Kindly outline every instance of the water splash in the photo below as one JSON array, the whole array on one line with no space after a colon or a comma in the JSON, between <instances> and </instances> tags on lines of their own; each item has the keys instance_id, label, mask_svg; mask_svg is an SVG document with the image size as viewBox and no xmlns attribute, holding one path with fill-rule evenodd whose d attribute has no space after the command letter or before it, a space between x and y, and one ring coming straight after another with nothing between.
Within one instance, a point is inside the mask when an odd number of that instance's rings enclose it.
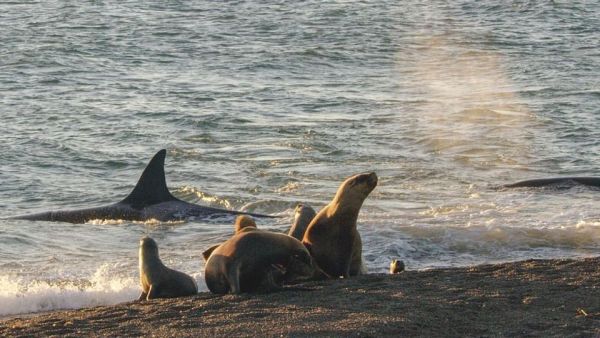
<instances>
[{"instance_id":1,"label":"water splash","mask_svg":"<svg viewBox=\"0 0 600 338\"><path fill-rule=\"evenodd\" d=\"M76 309L80 308L114 304L136 300L140 293L139 278L135 277L119 277L122 272L115 266L108 264L103 264L90 277L78 278L57 278L49 280L28 280L24 278L6 275L0 276L0 316L6 316L18 314L41 312L62 309ZM190 275L195 279L200 291L207 291L202 272Z\"/></svg>"},{"instance_id":2,"label":"water splash","mask_svg":"<svg viewBox=\"0 0 600 338\"><path fill-rule=\"evenodd\" d=\"M115 276L115 271L110 265L104 264L88 278L41 280L27 280L23 278L7 276L0 276L0 301L3 305L0 309L0 316L24 313L40 312L61 309L73 309L85 307L114 304L134 300L139 294L138 281L132 277L121 277Z\"/></svg>"}]
</instances>

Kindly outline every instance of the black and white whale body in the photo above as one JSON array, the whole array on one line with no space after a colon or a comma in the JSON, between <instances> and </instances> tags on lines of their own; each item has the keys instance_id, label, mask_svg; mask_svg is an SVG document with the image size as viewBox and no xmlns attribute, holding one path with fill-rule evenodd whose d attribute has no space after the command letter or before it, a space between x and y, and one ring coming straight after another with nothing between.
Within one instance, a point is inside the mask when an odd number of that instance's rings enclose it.
<instances>
[{"instance_id":1,"label":"black and white whale body","mask_svg":"<svg viewBox=\"0 0 600 338\"><path fill-rule=\"evenodd\" d=\"M257 217L277 217L273 216L208 207L185 202L174 197L167 188L164 169L164 162L167 150L162 149L154 156L146 167L133 191L123 200L115 204L86 209L53 211L13 217L12 219L18 219L40 221L50 221L76 223L83 223L97 219L106 220L145 221L155 219L159 221L171 221L191 219L199 219L231 215L245 214Z\"/></svg>"},{"instance_id":2,"label":"black and white whale body","mask_svg":"<svg viewBox=\"0 0 600 338\"><path fill-rule=\"evenodd\" d=\"M589 186L594 187L600 187L600 177L557 177L553 178L545 178L528 180L520 181L515 183L503 185L502 187L507 188L534 187L544 187L548 186L567 187L571 187L577 185Z\"/></svg>"}]
</instances>

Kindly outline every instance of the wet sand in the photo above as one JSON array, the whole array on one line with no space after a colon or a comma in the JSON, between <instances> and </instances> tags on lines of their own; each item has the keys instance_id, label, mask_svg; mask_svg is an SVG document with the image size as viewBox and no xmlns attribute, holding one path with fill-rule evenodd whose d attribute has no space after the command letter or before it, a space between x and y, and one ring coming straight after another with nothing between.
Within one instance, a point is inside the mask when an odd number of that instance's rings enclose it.
<instances>
[{"instance_id":1,"label":"wet sand","mask_svg":"<svg viewBox=\"0 0 600 338\"><path fill-rule=\"evenodd\" d=\"M269 294L215 296L209 293L201 293L193 297L124 303L117 305L47 313L31 316L27 315L0 321L0 336L141 336L343 336L512 337L520 336L569 337L600 337L600 257L575 260L530 260L512 263L419 271L407 271L397 275L372 274L348 279L307 283Z\"/></svg>"}]
</instances>

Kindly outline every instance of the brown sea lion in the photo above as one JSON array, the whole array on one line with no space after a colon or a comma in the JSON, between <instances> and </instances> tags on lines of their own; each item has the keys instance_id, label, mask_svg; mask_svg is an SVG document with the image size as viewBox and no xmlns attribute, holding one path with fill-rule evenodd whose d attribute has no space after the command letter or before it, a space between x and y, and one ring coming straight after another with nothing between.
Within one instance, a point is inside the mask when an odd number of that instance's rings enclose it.
<instances>
[{"instance_id":1,"label":"brown sea lion","mask_svg":"<svg viewBox=\"0 0 600 338\"><path fill-rule=\"evenodd\" d=\"M248 231L257 230L257 226L256 223L252 217L247 215L241 215L236 218L234 225L235 234L242 232ZM204 260L207 261L213 251L221 244L217 244L212 246L206 250L202 253Z\"/></svg>"},{"instance_id":2,"label":"brown sea lion","mask_svg":"<svg viewBox=\"0 0 600 338\"><path fill-rule=\"evenodd\" d=\"M267 292L281 288L283 281L289 278L296 280L298 276L310 277L313 273L313 266L310 254L300 241L288 235L266 231L259 230L255 231L244 231L235 235L214 250L205 265L205 281L210 291L217 294L251 292Z\"/></svg>"},{"instance_id":3,"label":"brown sea lion","mask_svg":"<svg viewBox=\"0 0 600 338\"><path fill-rule=\"evenodd\" d=\"M295 216L294 223L287 234L301 241L308 226L316 214L314 209L308 205L298 204L295 209Z\"/></svg>"},{"instance_id":4,"label":"brown sea lion","mask_svg":"<svg viewBox=\"0 0 600 338\"><path fill-rule=\"evenodd\" d=\"M352 176L345 180L341 185L332 201L319 212L310 223L303 237L303 244L307 247L317 266L328 275L332 277L347 277L361 274L366 272L362 262L362 243L356 224L360 209L365 199L376 186L378 181L377 175L372 172Z\"/></svg>"},{"instance_id":5,"label":"brown sea lion","mask_svg":"<svg viewBox=\"0 0 600 338\"><path fill-rule=\"evenodd\" d=\"M246 231L258 229L256 223L252 217L247 215L241 215L236 218L234 225L235 229L235 234L239 233L242 231Z\"/></svg>"},{"instance_id":6,"label":"brown sea lion","mask_svg":"<svg viewBox=\"0 0 600 338\"><path fill-rule=\"evenodd\" d=\"M160 260L158 252L158 247L155 241L149 237L145 237L140 240L139 257L140 283L141 281L142 292L138 300L148 300L156 298L169 298L193 295L197 293L197 287L193 278L186 274L166 267Z\"/></svg>"},{"instance_id":7,"label":"brown sea lion","mask_svg":"<svg viewBox=\"0 0 600 338\"><path fill-rule=\"evenodd\" d=\"M390 264L390 274L397 274L404 271L405 269L405 265L403 261L394 259Z\"/></svg>"}]
</instances>

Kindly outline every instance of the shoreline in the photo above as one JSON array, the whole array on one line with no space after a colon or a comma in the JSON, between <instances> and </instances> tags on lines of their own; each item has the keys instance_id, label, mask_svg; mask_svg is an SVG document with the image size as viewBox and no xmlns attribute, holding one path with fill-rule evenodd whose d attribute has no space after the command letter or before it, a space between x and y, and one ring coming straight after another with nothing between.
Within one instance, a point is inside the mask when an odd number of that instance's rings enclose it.
<instances>
[{"instance_id":1,"label":"shoreline","mask_svg":"<svg viewBox=\"0 0 600 338\"><path fill-rule=\"evenodd\" d=\"M396 275L372 274L346 279L304 283L270 294L215 295L204 291L192 297L123 303L108 306L16 315L0 318L0 336L76 335L125 336L153 335L164 336L400 336L555 336L590 337L600 335L600 256L595 258L532 260L458 268L445 268L417 271L406 271Z\"/></svg>"}]
</instances>

